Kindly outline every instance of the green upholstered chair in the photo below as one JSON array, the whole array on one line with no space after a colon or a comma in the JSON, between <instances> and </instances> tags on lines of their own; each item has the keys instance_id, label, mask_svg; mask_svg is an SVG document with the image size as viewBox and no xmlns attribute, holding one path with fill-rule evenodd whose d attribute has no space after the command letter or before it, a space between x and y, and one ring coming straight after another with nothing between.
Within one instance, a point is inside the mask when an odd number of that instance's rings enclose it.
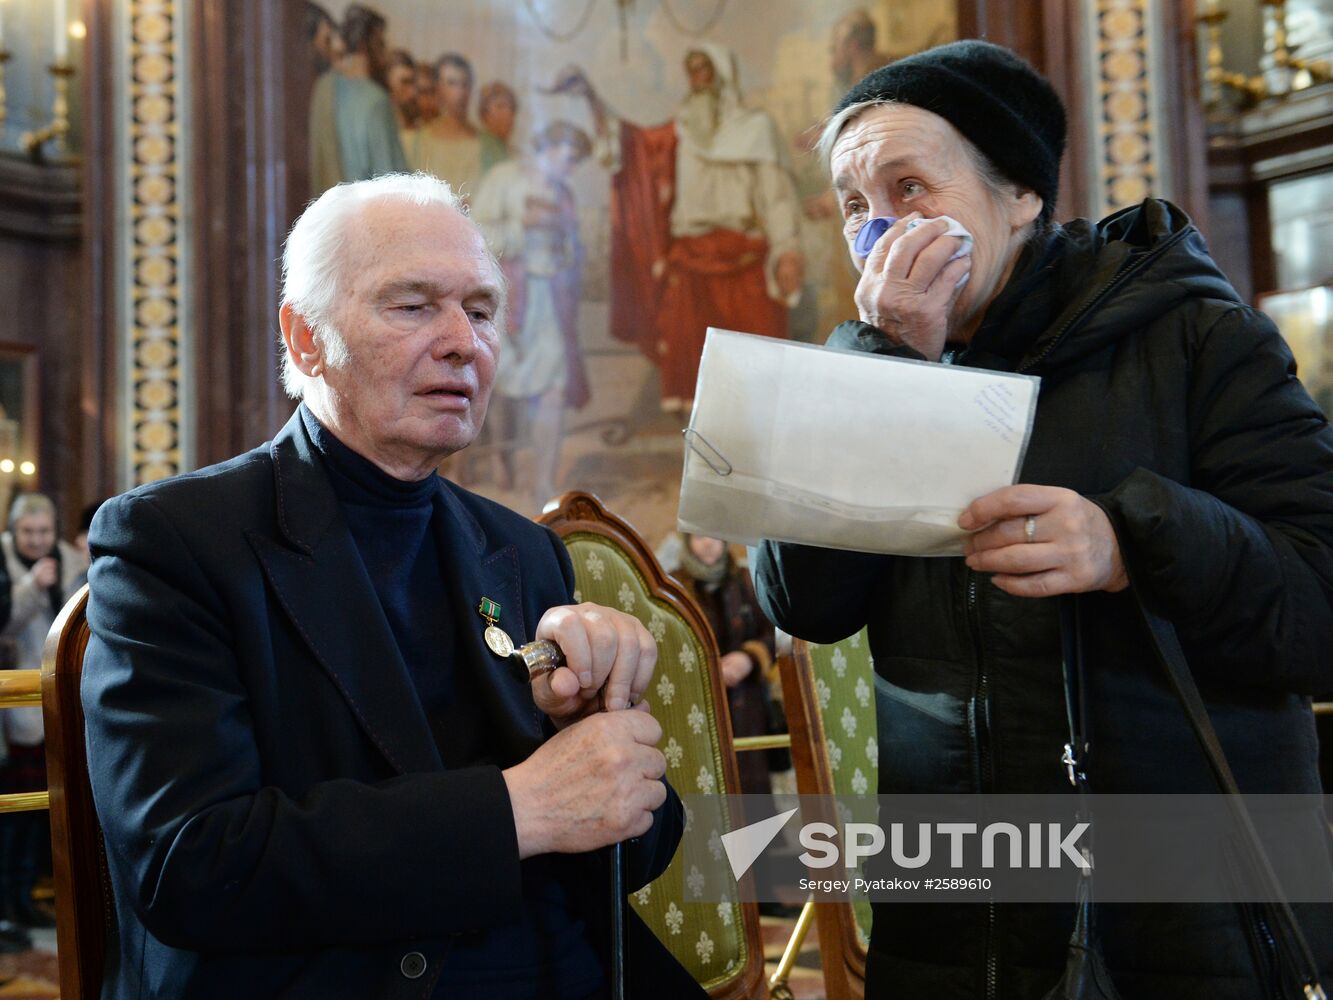
<instances>
[{"instance_id":1,"label":"green upholstered chair","mask_svg":"<svg viewBox=\"0 0 1333 1000\"><path fill-rule=\"evenodd\" d=\"M875 796L878 786L878 746L873 663L865 630L834 644L818 645L796 638L790 655L779 660L788 722L792 737L791 752L801 795ZM844 1000L864 997L866 948L871 928L871 908L864 894L848 903L817 903L817 921L827 1000Z\"/></svg>"},{"instance_id":2,"label":"green upholstered chair","mask_svg":"<svg viewBox=\"0 0 1333 1000\"><path fill-rule=\"evenodd\" d=\"M657 668L647 698L664 731L661 747L667 759L667 778L680 795L726 795L739 787L726 699L719 676L717 644L702 612L674 580L662 571L651 550L627 523L608 512L596 497L586 493L568 493L550 504L539 520L560 535L574 563L577 599L616 608L637 616L654 637L660 649ZM719 898L715 887L707 887L697 866L683 872L683 852L679 852L663 875L629 897L632 907L714 999L766 996L757 906L740 902L736 884L725 887L729 897L723 903L702 901L702 897ZM709 834L710 848L721 858L721 834L728 832L726 808L717 809L718 827ZM687 811L687 829L697 819Z\"/></svg>"}]
</instances>

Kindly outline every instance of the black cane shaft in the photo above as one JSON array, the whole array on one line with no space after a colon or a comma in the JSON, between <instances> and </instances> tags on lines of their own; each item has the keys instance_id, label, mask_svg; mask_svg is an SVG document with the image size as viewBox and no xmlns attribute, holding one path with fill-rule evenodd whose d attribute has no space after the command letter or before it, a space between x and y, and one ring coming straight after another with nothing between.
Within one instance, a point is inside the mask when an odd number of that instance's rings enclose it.
<instances>
[{"instance_id":1,"label":"black cane shaft","mask_svg":"<svg viewBox=\"0 0 1333 1000\"><path fill-rule=\"evenodd\" d=\"M612 874L611 880L612 908L611 942L612 948L612 1000L625 1000L625 904L626 890L623 843L617 843L612 846L611 858Z\"/></svg>"},{"instance_id":2,"label":"black cane shaft","mask_svg":"<svg viewBox=\"0 0 1333 1000\"><path fill-rule=\"evenodd\" d=\"M625 967L626 879L623 843L614 843L610 852L611 874L611 974L611 1000L625 1000ZM566 664L566 658L558 645L550 640L536 640L514 650L510 658L525 669L530 682L542 673L549 673Z\"/></svg>"}]
</instances>

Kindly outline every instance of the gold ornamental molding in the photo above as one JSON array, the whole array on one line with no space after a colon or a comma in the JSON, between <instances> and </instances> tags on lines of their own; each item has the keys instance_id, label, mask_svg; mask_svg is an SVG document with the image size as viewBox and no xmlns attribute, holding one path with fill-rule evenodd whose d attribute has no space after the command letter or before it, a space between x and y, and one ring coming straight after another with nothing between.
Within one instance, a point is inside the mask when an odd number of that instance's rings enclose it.
<instances>
[{"instance_id":1,"label":"gold ornamental molding","mask_svg":"<svg viewBox=\"0 0 1333 1000\"><path fill-rule=\"evenodd\" d=\"M1169 186L1160 132L1168 126L1161 107L1161 79L1158 49L1161 37L1156 0L1087 0L1085 11L1090 37L1090 103L1093 218L1139 203L1148 196L1166 196Z\"/></svg>"},{"instance_id":2,"label":"gold ornamental molding","mask_svg":"<svg viewBox=\"0 0 1333 1000\"><path fill-rule=\"evenodd\" d=\"M192 449L191 362L188 300L187 119L188 111L187 73L183 58L187 38L182 20L187 0L122 0L117 65L117 101L122 279L121 284L122 440L127 442L121 474L125 487L151 482L189 469Z\"/></svg>"}]
</instances>

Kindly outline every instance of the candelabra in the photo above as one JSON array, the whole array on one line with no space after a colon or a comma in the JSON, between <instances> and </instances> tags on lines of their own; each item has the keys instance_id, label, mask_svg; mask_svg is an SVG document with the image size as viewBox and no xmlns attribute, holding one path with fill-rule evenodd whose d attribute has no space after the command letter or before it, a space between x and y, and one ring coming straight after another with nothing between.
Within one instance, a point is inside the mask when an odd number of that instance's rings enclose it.
<instances>
[{"instance_id":1,"label":"candelabra","mask_svg":"<svg viewBox=\"0 0 1333 1000\"><path fill-rule=\"evenodd\" d=\"M48 67L54 82L54 96L51 122L42 128L22 134L21 143L33 160L44 159L44 148L48 142L52 143L57 158L65 153L65 138L69 130L69 95L70 81L76 71L68 61L61 59Z\"/></svg>"},{"instance_id":2,"label":"candelabra","mask_svg":"<svg viewBox=\"0 0 1333 1000\"><path fill-rule=\"evenodd\" d=\"M1265 21L1265 52L1260 64L1261 74L1253 76L1225 69L1220 29L1229 14L1220 9L1216 0L1205 0L1204 9L1195 19L1205 28L1207 41L1206 66L1204 74L1205 103L1210 109L1219 106L1227 89L1238 92L1245 103L1252 104L1268 99L1279 99L1318 83L1326 82L1333 78L1328 61L1308 60L1295 56L1296 46L1289 45L1286 16L1286 0L1261 0Z\"/></svg>"}]
</instances>

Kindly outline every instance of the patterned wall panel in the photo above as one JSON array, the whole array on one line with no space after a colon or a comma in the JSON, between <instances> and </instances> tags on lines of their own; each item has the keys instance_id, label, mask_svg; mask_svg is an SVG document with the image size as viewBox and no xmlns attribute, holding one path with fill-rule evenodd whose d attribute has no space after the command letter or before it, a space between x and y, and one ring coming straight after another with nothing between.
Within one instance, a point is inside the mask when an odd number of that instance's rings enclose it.
<instances>
[{"instance_id":1,"label":"patterned wall panel","mask_svg":"<svg viewBox=\"0 0 1333 1000\"><path fill-rule=\"evenodd\" d=\"M185 58L184 0L121 0L117 101L123 245L120 311L122 400L122 440L126 442L121 486L142 484L190 469L192 446L188 289L186 174L188 100Z\"/></svg>"},{"instance_id":2,"label":"patterned wall panel","mask_svg":"<svg viewBox=\"0 0 1333 1000\"><path fill-rule=\"evenodd\" d=\"M1161 140L1161 130L1167 126L1159 105L1162 82L1158 55L1161 33L1156 0L1087 0L1084 10L1089 33L1089 120L1092 124L1092 209L1095 218L1134 204L1149 196L1169 197L1169 178Z\"/></svg>"}]
</instances>

